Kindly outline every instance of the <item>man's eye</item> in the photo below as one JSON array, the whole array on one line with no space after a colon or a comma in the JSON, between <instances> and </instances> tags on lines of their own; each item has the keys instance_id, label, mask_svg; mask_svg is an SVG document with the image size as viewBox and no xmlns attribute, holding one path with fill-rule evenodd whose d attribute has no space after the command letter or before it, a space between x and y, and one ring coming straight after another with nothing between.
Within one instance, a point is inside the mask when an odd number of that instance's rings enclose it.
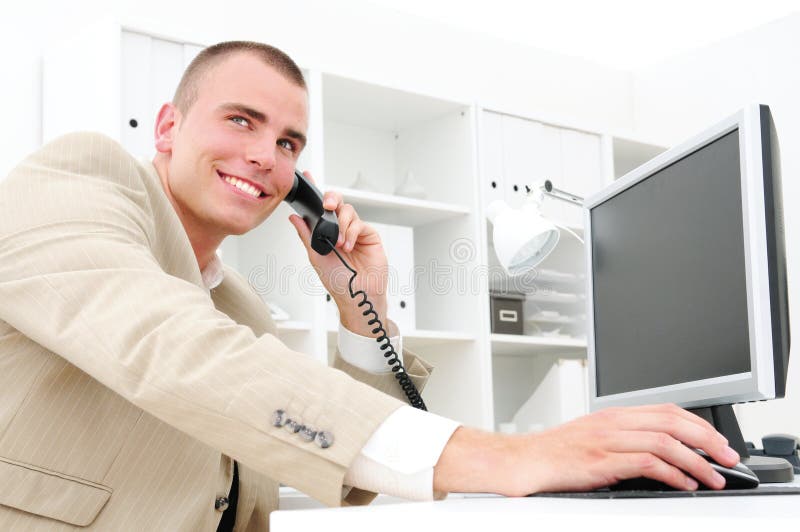
<instances>
[{"instance_id":1,"label":"man's eye","mask_svg":"<svg viewBox=\"0 0 800 532\"><path fill-rule=\"evenodd\" d=\"M282 147L291 151L295 151L295 147L293 143L291 141L284 139L278 141L278 144Z\"/></svg>"},{"instance_id":2,"label":"man's eye","mask_svg":"<svg viewBox=\"0 0 800 532\"><path fill-rule=\"evenodd\" d=\"M249 120L243 117L239 116L235 116L228 118L232 121L240 125L247 126L249 126Z\"/></svg>"}]
</instances>

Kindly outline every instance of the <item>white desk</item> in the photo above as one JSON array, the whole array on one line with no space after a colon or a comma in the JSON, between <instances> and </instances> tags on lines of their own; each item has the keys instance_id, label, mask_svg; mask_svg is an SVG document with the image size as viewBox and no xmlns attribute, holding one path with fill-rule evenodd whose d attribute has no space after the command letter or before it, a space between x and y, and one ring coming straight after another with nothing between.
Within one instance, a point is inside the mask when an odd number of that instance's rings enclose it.
<instances>
[{"instance_id":1,"label":"white desk","mask_svg":"<svg viewBox=\"0 0 800 532\"><path fill-rule=\"evenodd\" d=\"M492 532L533 531L600 531L641 530L648 532L679 527L706 532L728 532L732 530L783 530L792 531L800 529L800 495L749 496L643 499L508 498L487 495L452 494L445 502L386 504L358 507L276 511L272 513L270 531L275 532L295 532L299 530L339 531L372 531L385 532L419 530L439 530L445 532L459 532L465 530L486 530ZM797 481L791 485L800 486Z\"/></svg>"}]
</instances>

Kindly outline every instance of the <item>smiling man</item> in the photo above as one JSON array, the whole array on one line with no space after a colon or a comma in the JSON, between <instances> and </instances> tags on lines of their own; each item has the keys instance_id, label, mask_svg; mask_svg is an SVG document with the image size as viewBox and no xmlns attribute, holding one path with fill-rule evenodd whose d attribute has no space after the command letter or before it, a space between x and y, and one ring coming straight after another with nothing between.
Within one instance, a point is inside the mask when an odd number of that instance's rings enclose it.
<instances>
[{"instance_id":1,"label":"smiling man","mask_svg":"<svg viewBox=\"0 0 800 532\"><path fill-rule=\"evenodd\" d=\"M340 264L334 255L319 256L309 248L309 229L296 214L290 218L325 286L334 296L342 316L335 370L281 344L265 306L238 274L222 265L214 252L227 235L246 233L267 218L288 193L307 127L307 94L299 68L281 51L259 43L229 42L205 49L187 69L173 101L161 107L156 124L154 161L137 161L112 140L94 133L77 133L58 138L24 160L0 186L0 530L263 530L278 502L278 482L293 486L329 505L368 503L377 491L425 501L446 490L486 491L518 496L536 491L590 489L644 474L685 490L697 488L687 473L713 487L722 485L709 465L680 442L703 449L726 466L738 459L707 423L671 405L601 412L540 435L509 436L482 432L405 405L361 314L349 296L327 283ZM326 193L324 206L336 211L340 224L339 250L357 271L386 269L386 257L377 234L338 194ZM423 386L431 367L408 351L402 351L405 365L418 387ZM365 287L380 316L386 316L385 284Z\"/></svg>"},{"instance_id":2,"label":"smiling man","mask_svg":"<svg viewBox=\"0 0 800 532\"><path fill-rule=\"evenodd\" d=\"M156 155L154 162L168 197L178 213L196 252L201 270L210 260L225 236L244 233L258 225L270 215L291 189L297 159L304 146L307 127L307 98L303 76L286 65L282 71L264 64L264 60L254 53L238 53L221 61L226 55L220 49L220 54L190 66L177 91L175 101L162 106L156 122Z\"/></svg>"}]
</instances>

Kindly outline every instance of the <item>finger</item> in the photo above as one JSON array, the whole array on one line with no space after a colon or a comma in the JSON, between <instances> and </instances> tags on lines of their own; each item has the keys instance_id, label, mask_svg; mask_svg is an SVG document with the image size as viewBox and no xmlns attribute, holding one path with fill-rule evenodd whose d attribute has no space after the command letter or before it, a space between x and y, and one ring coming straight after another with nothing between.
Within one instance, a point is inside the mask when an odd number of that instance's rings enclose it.
<instances>
[{"instance_id":1,"label":"finger","mask_svg":"<svg viewBox=\"0 0 800 532\"><path fill-rule=\"evenodd\" d=\"M295 228L302 242L308 251L310 248L311 230L305 222L302 217L296 214L291 214L289 220Z\"/></svg>"},{"instance_id":2,"label":"finger","mask_svg":"<svg viewBox=\"0 0 800 532\"><path fill-rule=\"evenodd\" d=\"M740 459L738 453L729 446L729 441L723 434L719 433L715 427L705 419L694 413L680 407L674 404L655 405L662 409L667 413L672 413L679 416L688 421L694 423L707 432L707 442L695 444L695 448L704 450L718 462L725 466L732 467L738 463Z\"/></svg>"},{"instance_id":3,"label":"finger","mask_svg":"<svg viewBox=\"0 0 800 532\"><path fill-rule=\"evenodd\" d=\"M663 482L675 489L693 491L698 488L697 482L675 466L669 464L652 454L646 453L621 453L613 455L610 464L620 480L643 476L652 479Z\"/></svg>"},{"instance_id":4,"label":"finger","mask_svg":"<svg viewBox=\"0 0 800 532\"><path fill-rule=\"evenodd\" d=\"M703 419L696 415L674 404L660 404L613 408L609 410L615 410L620 413L625 412L652 415L657 415L672 414L708 430L713 430L713 426Z\"/></svg>"},{"instance_id":5,"label":"finger","mask_svg":"<svg viewBox=\"0 0 800 532\"><path fill-rule=\"evenodd\" d=\"M344 249L348 252L352 250L357 242L360 235L364 226L363 222L356 217L350 224L346 232L345 239Z\"/></svg>"},{"instance_id":6,"label":"finger","mask_svg":"<svg viewBox=\"0 0 800 532\"><path fill-rule=\"evenodd\" d=\"M673 413L689 421L699 425L705 428L715 430L712 424L699 416L691 412L672 403L667 403L669 404L647 405L633 408L641 410L643 412L651 411Z\"/></svg>"},{"instance_id":7,"label":"finger","mask_svg":"<svg viewBox=\"0 0 800 532\"><path fill-rule=\"evenodd\" d=\"M690 447L701 449L719 463L726 466L731 467L740 461L737 453L728 447L727 440L709 425L705 423L698 423L672 408L643 408L635 407L619 409L609 413L613 424L619 429L657 432L666 433L682 442Z\"/></svg>"},{"instance_id":8,"label":"finger","mask_svg":"<svg viewBox=\"0 0 800 532\"><path fill-rule=\"evenodd\" d=\"M344 245L348 230L353 220L358 218L351 204L343 204L337 213L337 217L339 225L339 237L337 241L337 247Z\"/></svg>"},{"instance_id":9,"label":"finger","mask_svg":"<svg viewBox=\"0 0 800 532\"><path fill-rule=\"evenodd\" d=\"M303 171L302 174L316 186L316 182L309 171Z\"/></svg>"},{"instance_id":10,"label":"finger","mask_svg":"<svg viewBox=\"0 0 800 532\"><path fill-rule=\"evenodd\" d=\"M324 194L323 200L323 208L330 211L337 211L343 203L343 195L339 192L333 191L329 191Z\"/></svg>"},{"instance_id":11,"label":"finger","mask_svg":"<svg viewBox=\"0 0 800 532\"><path fill-rule=\"evenodd\" d=\"M608 443L608 449L615 452L634 453L651 453L668 464L677 468L712 489L722 489L725 484L724 478L715 471L705 459L674 438L664 433L636 431L622 431L616 434L616 440Z\"/></svg>"},{"instance_id":12,"label":"finger","mask_svg":"<svg viewBox=\"0 0 800 532\"><path fill-rule=\"evenodd\" d=\"M634 422L631 428L635 430L661 432L666 433L692 448L704 449L708 454L719 461L720 457L727 462L732 458L727 455L727 442L712 428L707 428L670 413L657 413L643 416L638 423Z\"/></svg>"}]
</instances>

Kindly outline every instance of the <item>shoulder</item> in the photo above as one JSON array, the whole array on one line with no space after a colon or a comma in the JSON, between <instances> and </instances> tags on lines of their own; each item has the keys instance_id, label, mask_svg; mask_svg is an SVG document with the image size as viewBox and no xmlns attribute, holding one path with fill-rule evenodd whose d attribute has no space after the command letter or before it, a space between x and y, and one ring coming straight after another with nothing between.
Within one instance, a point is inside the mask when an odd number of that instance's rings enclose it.
<instances>
[{"instance_id":1,"label":"shoulder","mask_svg":"<svg viewBox=\"0 0 800 532\"><path fill-rule=\"evenodd\" d=\"M112 138L98 132L75 132L58 137L47 143L31 154L12 170L2 184L6 194L23 195L28 191L44 192L51 196L68 196L77 200L95 203L108 200L111 196L122 201L132 201L147 211L149 197L160 190L160 186L145 166L146 162L139 161Z\"/></svg>"},{"instance_id":2,"label":"shoulder","mask_svg":"<svg viewBox=\"0 0 800 532\"><path fill-rule=\"evenodd\" d=\"M58 137L47 143L31 155L23 162L22 166L34 166L41 169L51 169L55 171L78 176L97 177L114 181L129 181L132 173L138 165L137 159L129 153L115 140L105 135L95 132L75 132Z\"/></svg>"},{"instance_id":3,"label":"shoulder","mask_svg":"<svg viewBox=\"0 0 800 532\"><path fill-rule=\"evenodd\" d=\"M142 229L149 226L152 196L158 190L143 165L117 142L101 133L79 132L61 136L44 145L21 162L0 184L0 226L9 230L19 230L37 225L57 223L65 220L84 219L99 221L134 223Z\"/></svg>"}]
</instances>

